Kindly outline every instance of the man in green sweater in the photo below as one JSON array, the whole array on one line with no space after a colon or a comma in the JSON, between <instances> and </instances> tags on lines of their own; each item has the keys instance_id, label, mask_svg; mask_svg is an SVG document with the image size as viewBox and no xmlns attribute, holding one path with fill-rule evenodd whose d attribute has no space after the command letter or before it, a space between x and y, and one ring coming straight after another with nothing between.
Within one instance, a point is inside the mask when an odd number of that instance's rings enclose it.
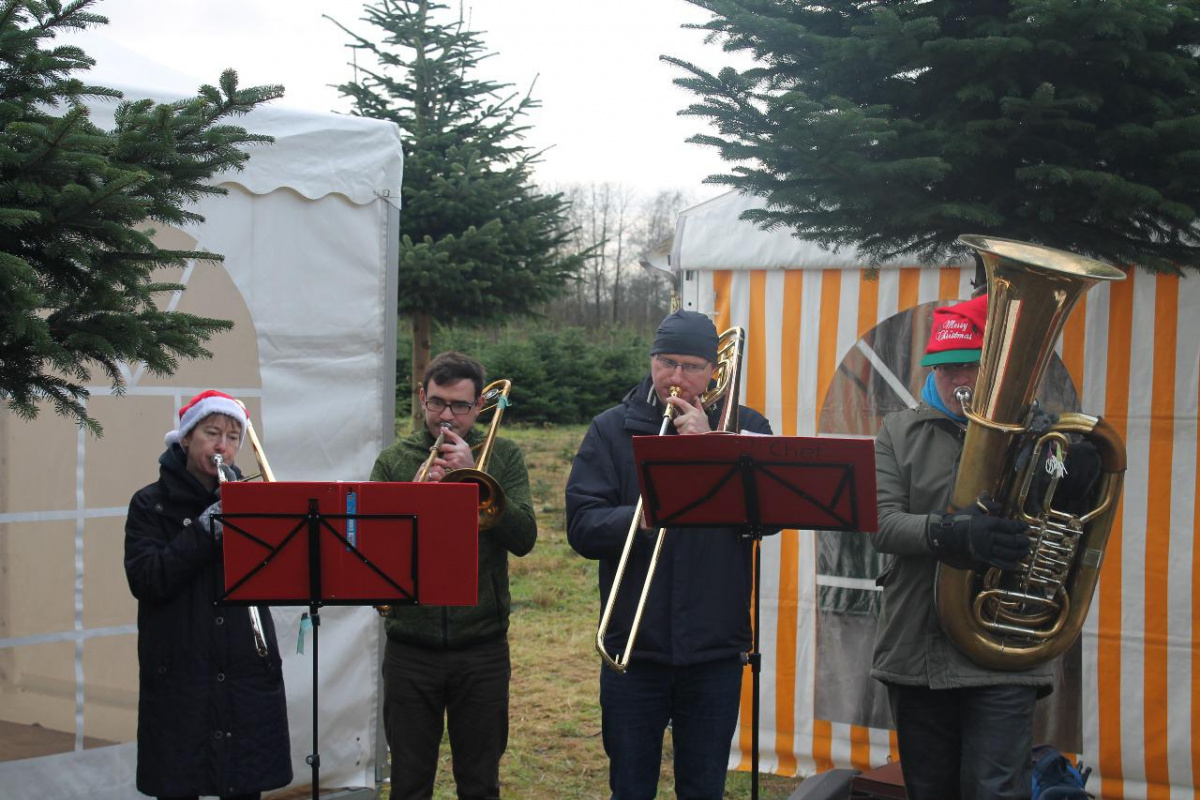
<instances>
[{"instance_id":1,"label":"man in green sweater","mask_svg":"<svg viewBox=\"0 0 1200 800\"><path fill-rule=\"evenodd\" d=\"M496 437L486 469L503 490L508 505L494 526L479 533L478 605L471 607L392 606L385 623L387 638L383 668L385 733L392 755L392 799L397 800L426 800L432 796L444 720L448 726L455 780L460 800L491 800L499 797L499 762L507 745L510 662L507 636L510 608L508 553L522 557L533 549L537 534L527 471L520 448L512 441ZM424 412L422 429L381 452L372 471L371 481L412 482L444 427L445 437L425 479L438 482L451 470L475 467L477 448L487 435L473 426L482 409L483 367L479 362L460 353L448 352L436 356L425 371L419 396Z\"/></svg>"}]
</instances>

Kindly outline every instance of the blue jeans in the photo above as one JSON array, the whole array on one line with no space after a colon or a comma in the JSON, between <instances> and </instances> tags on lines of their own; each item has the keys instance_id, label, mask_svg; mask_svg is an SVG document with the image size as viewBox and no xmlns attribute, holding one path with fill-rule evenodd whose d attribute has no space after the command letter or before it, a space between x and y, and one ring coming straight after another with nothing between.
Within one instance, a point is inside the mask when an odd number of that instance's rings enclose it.
<instances>
[{"instance_id":1,"label":"blue jeans","mask_svg":"<svg viewBox=\"0 0 1200 800\"><path fill-rule=\"evenodd\" d=\"M900 759L908 800L1027 800L1031 793L1031 757L1034 710L1037 686L1001 685L942 690L887 684L896 729Z\"/></svg>"},{"instance_id":2,"label":"blue jeans","mask_svg":"<svg viewBox=\"0 0 1200 800\"><path fill-rule=\"evenodd\" d=\"M650 800L656 796L662 756L663 737L669 721L672 725L676 795L682 800L720 800L723 796L731 743L737 721L743 665L738 656L687 666L673 666L635 661L624 675L604 668L601 673L601 698L603 741L610 764L610 785L613 800Z\"/></svg>"}]
</instances>

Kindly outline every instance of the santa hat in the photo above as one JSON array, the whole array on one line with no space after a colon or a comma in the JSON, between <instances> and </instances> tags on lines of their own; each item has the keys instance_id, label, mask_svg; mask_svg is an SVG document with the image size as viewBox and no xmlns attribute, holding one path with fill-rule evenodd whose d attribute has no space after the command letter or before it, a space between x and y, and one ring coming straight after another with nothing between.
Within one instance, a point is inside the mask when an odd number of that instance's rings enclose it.
<instances>
[{"instance_id":1,"label":"santa hat","mask_svg":"<svg viewBox=\"0 0 1200 800\"><path fill-rule=\"evenodd\" d=\"M968 301L951 306L936 308L933 313L933 324L925 354L920 362L921 366L932 366L951 363L974 363L979 361L983 344L983 334L987 317L987 295L983 294Z\"/></svg>"},{"instance_id":2,"label":"santa hat","mask_svg":"<svg viewBox=\"0 0 1200 800\"><path fill-rule=\"evenodd\" d=\"M211 414L218 413L236 420L245 431L248 421L248 412L241 402L229 395L215 390L207 390L196 395L179 410L179 420L177 429L168 432L165 437L167 447L180 441L200 422Z\"/></svg>"}]
</instances>

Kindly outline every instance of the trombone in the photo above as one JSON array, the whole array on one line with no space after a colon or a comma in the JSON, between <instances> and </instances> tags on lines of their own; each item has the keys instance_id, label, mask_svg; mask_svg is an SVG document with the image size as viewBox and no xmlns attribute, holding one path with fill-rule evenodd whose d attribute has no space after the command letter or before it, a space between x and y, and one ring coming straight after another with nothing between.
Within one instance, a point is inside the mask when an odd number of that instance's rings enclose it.
<instances>
[{"instance_id":1,"label":"trombone","mask_svg":"<svg viewBox=\"0 0 1200 800\"><path fill-rule=\"evenodd\" d=\"M441 447L445 439L446 432L451 426L451 422L442 422L440 425L440 431L429 451L429 455L419 469L414 478L414 482L425 482L428 478L429 473L435 461L439 455Z\"/></svg>"},{"instance_id":2,"label":"trombone","mask_svg":"<svg viewBox=\"0 0 1200 800\"><path fill-rule=\"evenodd\" d=\"M659 528L623 653L611 655L605 645L605 640L634 541L638 532L643 510L643 498L639 497L596 634L596 649L605 664L620 673L627 671L667 529ZM715 384L700 396L701 405L707 409L723 398L722 410L716 430L727 432L737 431L737 413L740 388L740 374L745 341L745 330L739 326L723 331L718 340L718 358L713 380ZM675 413L675 405L667 404L658 436L666 434ZM671 387L671 396L679 396L679 387Z\"/></svg>"},{"instance_id":3,"label":"trombone","mask_svg":"<svg viewBox=\"0 0 1200 800\"><path fill-rule=\"evenodd\" d=\"M268 462L264 451L247 414L245 437L250 444L260 473L257 477L261 476L264 482L274 482L275 478ZM265 657L270 653L265 634L265 629L257 606L251 604L248 609L254 643L257 654L261 657ZM217 468L219 485L229 481L225 471L231 469L223 463L223 457L215 453L212 458Z\"/></svg>"},{"instance_id":4,"label":"trombone","mask_svg":"<svg viewBox=\"0 0 1200 800\"><path fill-rule=\"evenodd\" d=\"M507 505L505 495L498 482L485 472L490 456L495 436L505 409L510 405L508 399L511 389L511 380L501 379L488 384L481 393L482 413L495 408L485 440L478 446L479 452L474 468L462 468L450 471L443 476L442 482L475 482L479 487L479 531L487 530L494 526L503 514ZM414 482L425 482L437 457L451 423L443 422L439 433L430 449L429 455L414 477ZM380 617L386 617L390 611L391 605L379 605L374 607Z\"/></svg>"},{"instance_id":5,"label":"trombone","mask_svg":"<svg viewBox=\"0 0 1200 800\"><path fill-rule=\"evenodd\" d=\"M486 385L481 393L482 414L490 410L494 410L484 442L480 445L475 467L452 470L443 477L443 482L475 482L479 488L479 527L481 531L494 527L506 509L507 504L504 492L497 481L486 472L496 434L505 410L509 404L511 380L501 379ZM436 457L436 451L430 456Z\"/></svg>"}]
</instances>

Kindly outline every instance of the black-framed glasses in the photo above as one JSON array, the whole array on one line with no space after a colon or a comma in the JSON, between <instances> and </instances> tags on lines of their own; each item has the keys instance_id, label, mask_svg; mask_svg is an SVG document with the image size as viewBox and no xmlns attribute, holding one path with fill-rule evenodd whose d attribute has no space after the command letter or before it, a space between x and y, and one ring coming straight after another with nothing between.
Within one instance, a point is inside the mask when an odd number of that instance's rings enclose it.
<instances>
[{"instance_id":1,"label":"black-framed glasses","mask_svg":"<svg viewBox=\"0 0 1200 800\"><path fill-rule=\"evenodd\" d=\"M427 409L434 413L440 413L448 407L454 415L459 416L469 413L474 407L475 403L464 401L454 401L448 403L440 398L435 397L427 398L424 404Z\"/></svg>"},{"instance_id":2,"label":"black-framed glasses","mask_svg":"<svg viewBox=\"0 0 1200 800\"><path fill-rule=\"evenodd\" d=\"M662 367L672 372L677 368L681 368L686 374L698 374L703 371L709 366L709 362L698 363L684 363L678 362L660 355L656 355L655 358Z\"/></svg>"}]
</instances>

